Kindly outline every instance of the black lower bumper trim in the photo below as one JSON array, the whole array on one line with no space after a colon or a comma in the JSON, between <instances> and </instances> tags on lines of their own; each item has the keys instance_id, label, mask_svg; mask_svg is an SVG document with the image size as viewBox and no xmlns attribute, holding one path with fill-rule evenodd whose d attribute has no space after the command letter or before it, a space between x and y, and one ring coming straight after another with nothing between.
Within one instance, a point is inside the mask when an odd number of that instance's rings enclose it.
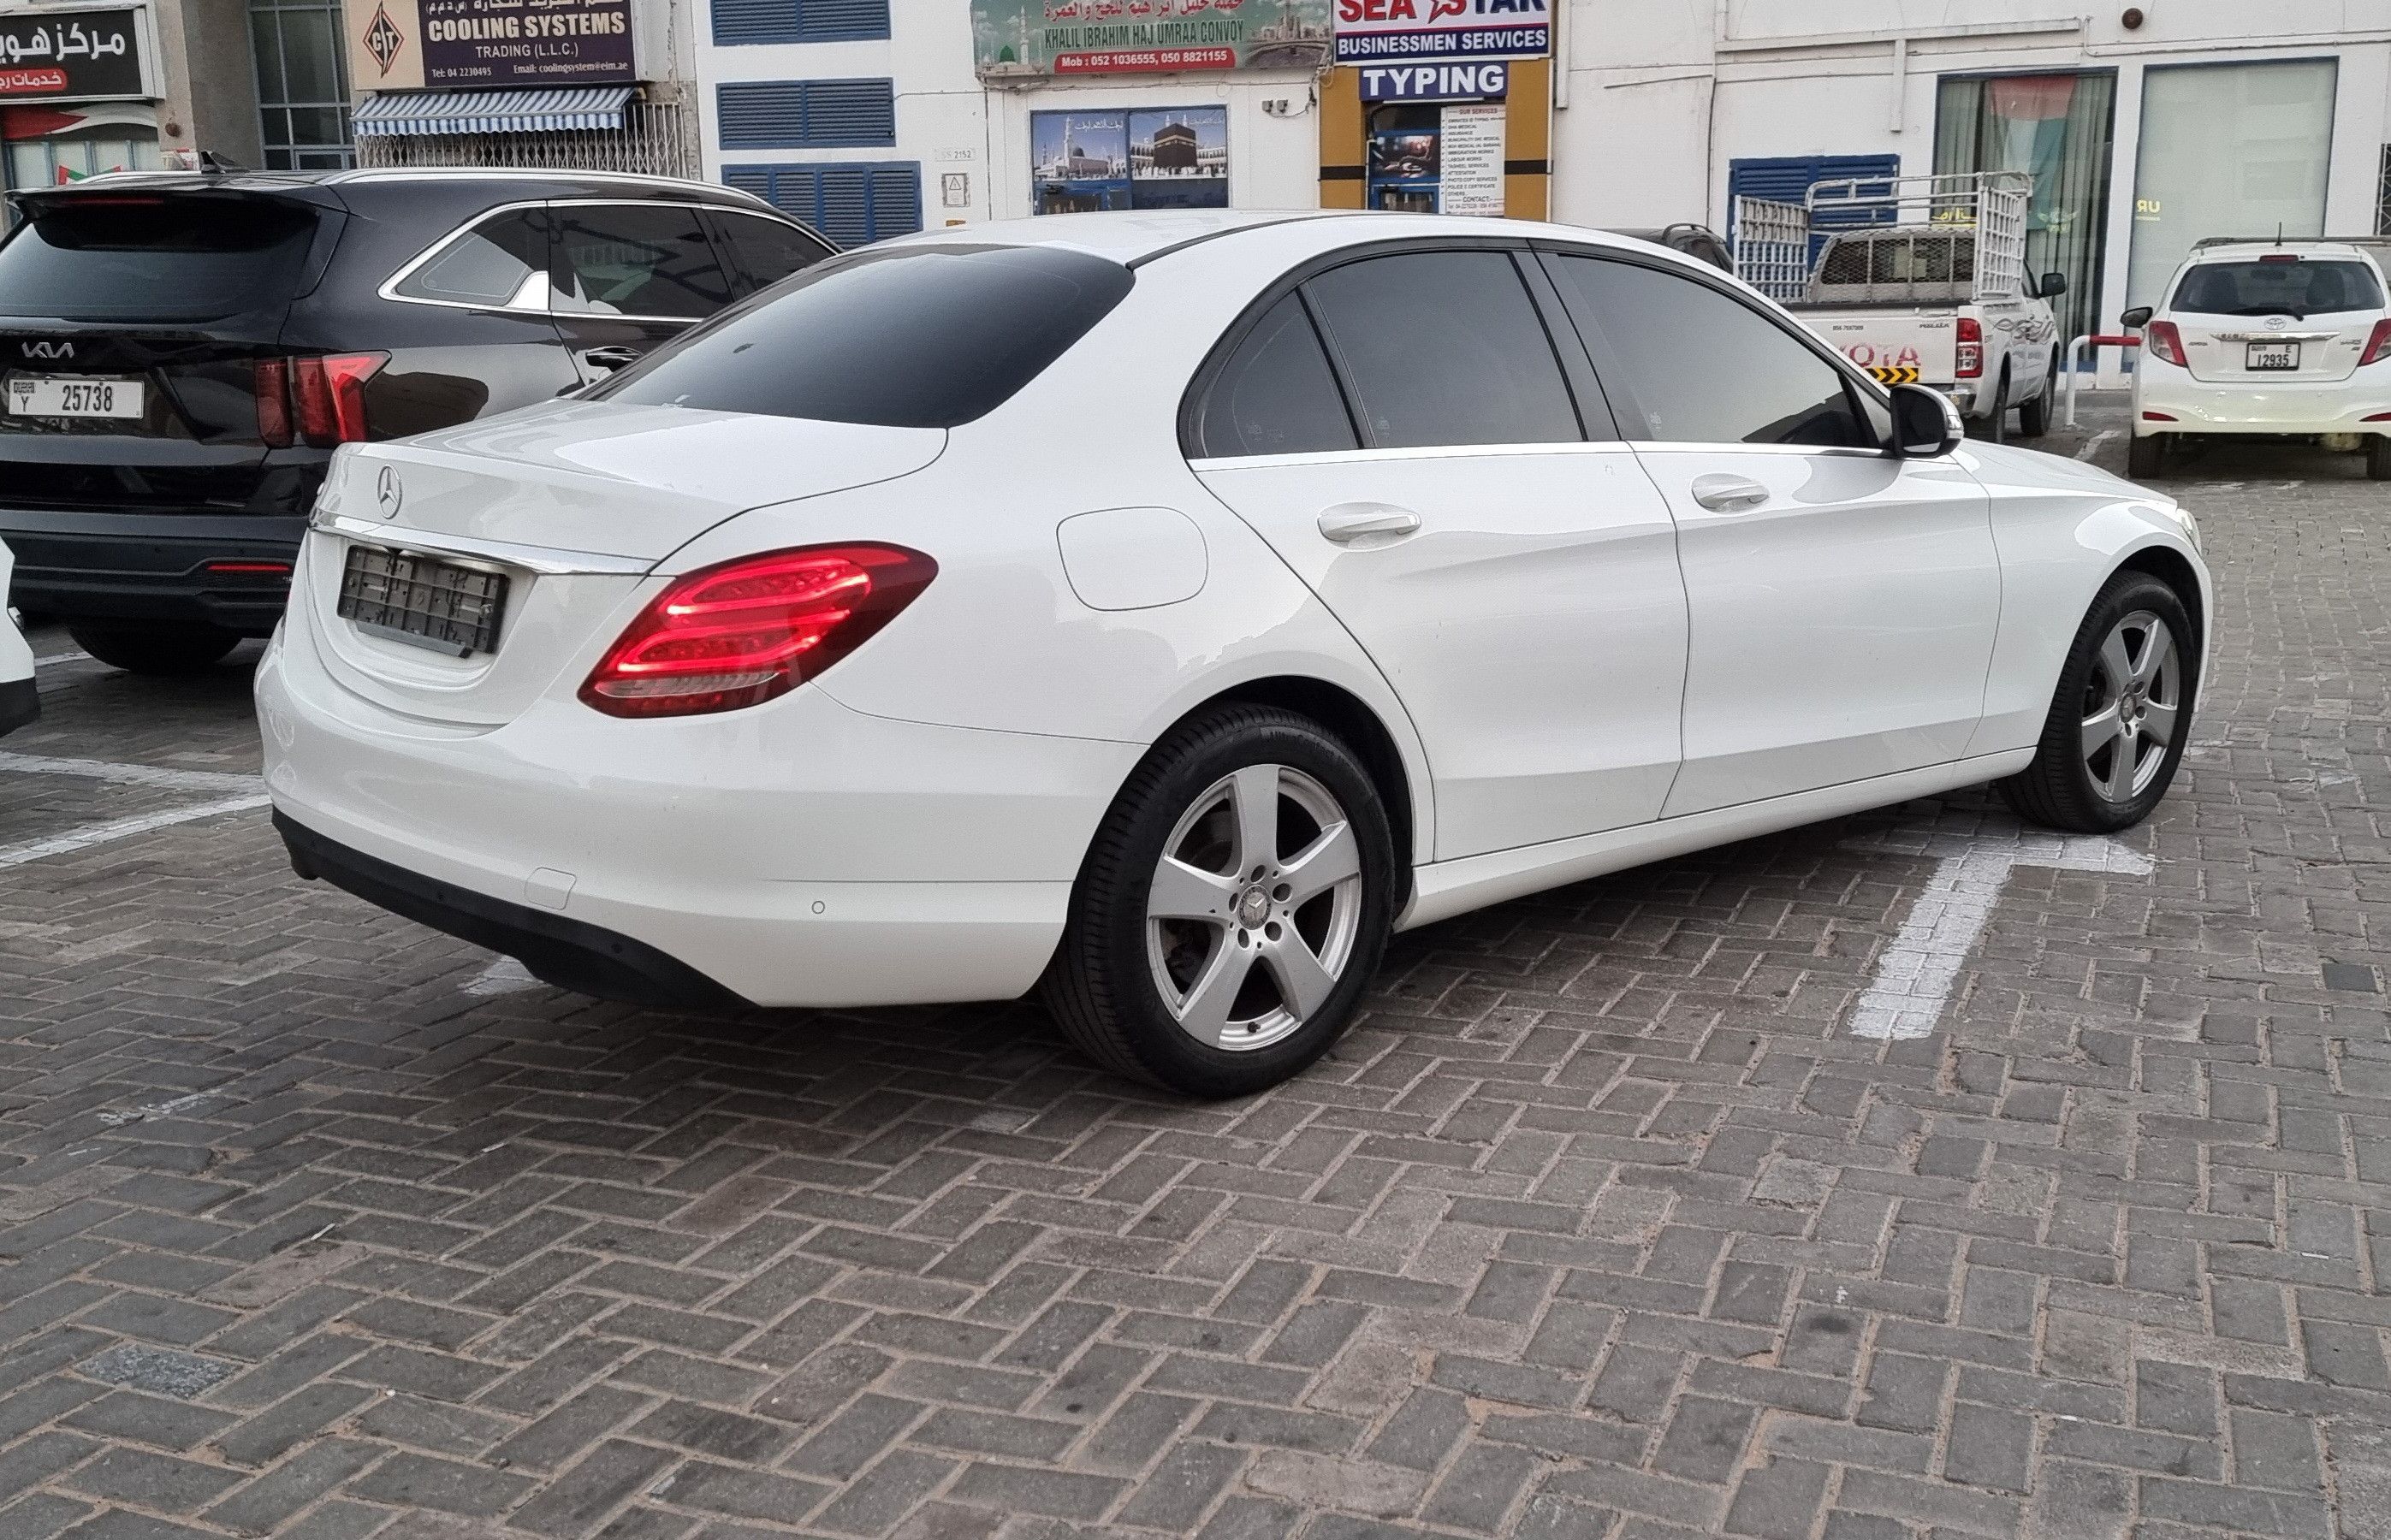
<instances>
[{"instance_id":1,"label":"black lower bumper trim","mask_svg":"<svg viewBox=\"0 0 2391 1540\"><path fill-rule=\"evenodd\" d=\"M30 676L20 680L0 682L0 736L35 721L41 713L35 680Z\"/></svg>"},{"instance_id":2,"label":"black lower bumper trim","mask_svg":"<svg viewBox=\"0 0 2391 1540\"><path fill-rule=\"evenodd\" d=\"M644 943L590 924L432 879L341 844L304 827L278 809L272 815L300 877L324 880L404 918L518 959L537 978L555 986L596 997L653 1007L737 1008L752 1004L681 961Z\"/></svg>"}]
</instances>

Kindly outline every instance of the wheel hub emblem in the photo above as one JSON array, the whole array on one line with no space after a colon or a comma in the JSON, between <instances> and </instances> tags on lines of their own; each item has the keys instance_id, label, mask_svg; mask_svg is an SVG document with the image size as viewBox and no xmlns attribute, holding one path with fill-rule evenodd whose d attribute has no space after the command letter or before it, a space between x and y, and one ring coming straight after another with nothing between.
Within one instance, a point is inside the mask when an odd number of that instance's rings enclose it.
<instances>
[{"instance_id":1,"label":"wheel hub emblem","mask_svg":"<svg viewBox=\"0 0 2391 1540\"><path fill-rule=\"evenodd\" d=\"M1261 887L1256 886L1247 890L1238 903L1237 913L1240 923L1248 927L1258 926L1267 918L1270 905L1268 894Z\"/></svg>"}]
</instances>

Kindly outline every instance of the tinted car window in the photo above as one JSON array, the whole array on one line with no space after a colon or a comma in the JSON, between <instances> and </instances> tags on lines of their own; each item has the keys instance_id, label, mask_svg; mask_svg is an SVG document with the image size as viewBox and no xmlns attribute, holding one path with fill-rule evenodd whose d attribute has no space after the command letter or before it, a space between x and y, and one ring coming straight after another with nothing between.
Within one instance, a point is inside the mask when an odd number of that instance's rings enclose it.
<instances>
[{"instance_id":1,"label":"tinted car window","mask_svg":"<svg viewBox=\"0 0 2391 1540\"><path fill-rule=\"evenodd\" d=\"M1841 372L1760 312L1720 291L1684 276L1630 263L1565 256L1551 264L1565 302L1604 369L1606 389L1622 385L1643 412L1646 437L1663 442L1872 447L1880 441L1859 421Z\"/></svg>"},{"instance_id":2,"label":"tinted car window","mask_svg":"<svg viewBox=\"0 0 2391 1540\"><path fill-rule=\"evenodd\" d=\"M1018 391L1115 307L1133 284L1128 268L1101 257L1052 248L929 247L870 252L818 264L705 328L665 347L590 392L601 399L888 426L952 427L984 415Z\"/></svg>"},{"instance_id":3,"label":"tinted car window","mask_svg":"<svg viewBox=\"0 0 2391 1540\"><path fill-rule=\"evenodd\" d=\"M524 210L498 215L450 239L393 289L402 297L484 305L538 304L539 280L547 266L548 246L547 225L537 211Z\"/></svg>"},{"instance_id":4,"label":"tinted car window","mask_svg":"<svg viewBox=\"0 0 2391 1540\"><path fill-rule=\"evenodd\" d=\"M1583 436L1560 367L1526 288L1505 251L1415 251L1369 259L1333 269L1309 281L1304 288L1359 396L1357 407L1371 446L1390 447L1576 442Z\"/></svg>"},{"instance_id":5,"label":"tinted car window","mask_svg":"<svg viewBox=\"0 0 2391 1540\"><path fill-rule=\"evenodd\" d=\"M830 255L829 249L792 225L756 215L717 211L713 215L717 229L731 249L734 259L756 287L766 287Z\"/></svg>"},{"instance_id":6,"label":"tinted car window","mask_svg":"<svg viewBox=\"0 0 2391 1540\"><path fill-rule=\"evenodd\" d=\"M672 318L699 318L709 314L730 302L730 286L692 208L667 204L564 206L555 207L554 309L577 313Z\"/></svg>"},{"instance_id":7,"label":"tinted car window","mask_svg":"<svg viewBox=\"0 0 2391 1540\"><path fill-rule=\"evenodd\" d=\"M1255 456L1355 449L1359 444L1338 387L1312 323L1296 295L1281 299L1245 337L1206 391L1196 427L1196 454L1201 456Z\"/></svg>"},{"instance_id":8,"label":"tinted car window","mask_svg":"<svg viewBox=\"0 0 2391 1540\"><path fill-rule=\"evenodd\" d=\"M311 212L263 199L127 197L53 204L23 224L0 245L0 314L100 321L194 321L216 318L290 302L316 225Z\"/></svg>"},{"instance_id":9,"label":"tinted car window","mask_svg":"<svg viewBox=\"0 0 2391 1540\"><path fill-rule=\"evenodd\" d=\"M2358 262L2294 260L2282 262L2220 262L2197 265L2186 272L2171 308L2179 312L2232 315L2305 314L2382 308L2385 299L2372 269Z\"/></svg>"}]
</instances>

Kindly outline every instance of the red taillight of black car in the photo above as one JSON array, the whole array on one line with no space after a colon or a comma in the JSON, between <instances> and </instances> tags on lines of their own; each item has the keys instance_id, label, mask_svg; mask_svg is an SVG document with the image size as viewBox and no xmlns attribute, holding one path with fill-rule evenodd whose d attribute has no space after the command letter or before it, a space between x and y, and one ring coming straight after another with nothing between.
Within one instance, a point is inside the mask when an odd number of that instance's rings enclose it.
<instances>
[{"instance_id":1,"label":"red taillight of black car","mask_svg":"<svg viewBox=\"0 0 2391 1540\"><path fill-rule=\"evenodd\" d=\"M386 352L261 358L254 365L258 431L261 442L272 447L286 447L298 441L320 448L363 440L368 437L364 385L389 361Z\"/></svg>"}]
</instances>

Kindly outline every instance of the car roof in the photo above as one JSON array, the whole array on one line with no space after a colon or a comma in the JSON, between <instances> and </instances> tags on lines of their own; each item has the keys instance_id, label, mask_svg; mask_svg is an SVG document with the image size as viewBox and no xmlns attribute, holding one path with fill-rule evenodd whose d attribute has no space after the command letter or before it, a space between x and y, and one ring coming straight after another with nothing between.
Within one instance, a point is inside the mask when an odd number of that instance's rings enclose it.
<instances>
[{"instance_id":1,"label":"car roof","mask_svg":"<svg viewBox=\"0 0 2391 1540\"><path fill-rule=\"evenodd\" d=\"M2309 259L2338 260L2366 260L2367 254L2357 244L2307 237L2288 244L2261 238L2242 242L2221 242L2197 247L2188 259L2186 266L2228 261L2244 262L2269 254Z\"/></svg>"},{"instance_id":2,"label":"car roof","mask_svg":"<svg viewBox=\"0 0 2391 1540\"><path fill-rule=\"evenodd\" d=\"M86 194L228 192L298 198L322 203L318 189L331 189L342 203L381 189L414 189L455 195L482 195L495 202L515 198L595 196L696 201L776 212L768 202L753 194L717 183L634 173L556 169L424 168L370 168L313 173L265 171L153 171L110 173L56 187L22 190L47 200L64 200Z\"/></svg>"},{"instance_id":3,"label":"car roof","mask_svg":"<svg viewBox=\"0 0 2391 1540\"><path fill-rule=\"evenodd\" d=\"M1334 240L1458 236L1557 239L1659 252L1680 263L1688 261L1679 252L1616 232L1493 217L1437 215L1360 210L1183 210L1044 215L928 230L880 244L884 247L937 244L1067 247L1134 266L1184 247L1268 227L1300 225Z\"/></svg>"}]
</instances>

